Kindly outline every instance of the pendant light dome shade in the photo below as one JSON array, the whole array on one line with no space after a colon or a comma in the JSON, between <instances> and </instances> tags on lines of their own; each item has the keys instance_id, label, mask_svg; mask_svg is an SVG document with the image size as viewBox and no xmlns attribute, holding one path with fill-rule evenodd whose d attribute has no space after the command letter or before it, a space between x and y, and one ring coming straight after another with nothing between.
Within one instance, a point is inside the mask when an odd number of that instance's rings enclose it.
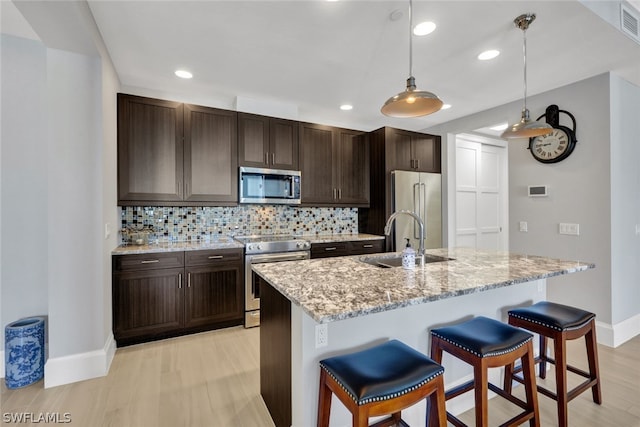
<instances>
[{"instance_id":1,"label":"pendant light dome shade","mask_svg":"<svg viewBox=\"0 0 640 427\"><path fill-rule=\"evenodd\" d=\"M501 137L505 139L528 138L549 134L554 129L548 124L543 122L530 120L529 110L527 109L522 111L522 116L520 122L512 125L502 133Z\"/></svg>"},{"instance_id":2,"label":"pendant light dome shade","mask_svg":"<svg viewBox=\"0 0 640 427\"><path fill-rule=\"evenodd\" d=\"M542 122L531 120L529 111L526 104L527 96L527 66L526 31L531 23L535 20L536 15L531 13L521 15L514 19L514 25L523 31L523 46L524 68L524 104L520 122L510 126L502 133L501 137L505 139L528 138L544 135L551 133L553 129L549 124Z\"/></svg>"},{"instance_id":3,"label":"pendant light dome shade","mask_svg":"<svg viewBox=\"0 0 640 427\"><path fill-rule=\"evenodd\" d=\"M406 90L388 99L382 107L381 111L384 115L392 117L405 118L418 117L434 113L438 111L442 108L443 102L433 93L426 91L418 90L416 86L412 71L412 0L409 0L409 77L406 84Z\"/></svg>"},{"instance_id":4,"label":"pendant light dome shade","mask_svg":"<svg viewBox=\"0 0 640 427\"><path fill-rule=\"evenodd\" d=\"M405 118L423 116L439 111L442 107L443 103L435 94L427 91L418 90L415 85L415 78L410 76L407 80L407 86L406 90L388 99L382 107L381 112L388 116Z\"/></svg>"}]
</instances>

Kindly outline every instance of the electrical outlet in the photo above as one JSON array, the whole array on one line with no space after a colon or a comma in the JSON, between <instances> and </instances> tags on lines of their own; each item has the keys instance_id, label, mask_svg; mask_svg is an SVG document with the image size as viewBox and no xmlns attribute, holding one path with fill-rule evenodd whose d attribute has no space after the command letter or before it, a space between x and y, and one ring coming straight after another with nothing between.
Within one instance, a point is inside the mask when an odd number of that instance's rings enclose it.
<instances>
[{"instance_id":1,"label":"electrical outlet","mask_svg":"<svg viewBox=\"0 0 640 427\"><path fill-rule=\"evenodd\" d=\"M315 347L318 348L324 347L328 345L328 326L325 322L325 324L319 324L315 326Z\"/></svg>"},{"instance_id":2,"label":"electrical outlet","mask_svg":"<svg viewBox=\"0 0 640 427\"><path fill-rule=\"evenodd\" d=\"M111 228L110 223L105 223L104 228L104 236L105 240L109 238L111 234Z\"/></svg>"},{"instance_id":3,"label":"electrical outlet","mask_svg":"<svg viewBox=\"0 0 640 427\"><path fill-rule=\"evenodd\" d=\"M519 224L519 231L522 232L528 232L528 223L525 221L520 221Z\"/></svg>"},{"instance_id":4,"label":"electrical outlet","mask_svg":"<svg viewBox=\"0 0 640 427\"><path fill-rule=\"evenodd\" d=\"M579 235L579 224L567 223L560 223L559 226L559 234L570 235Z\"/></svg>"}]
</instances>

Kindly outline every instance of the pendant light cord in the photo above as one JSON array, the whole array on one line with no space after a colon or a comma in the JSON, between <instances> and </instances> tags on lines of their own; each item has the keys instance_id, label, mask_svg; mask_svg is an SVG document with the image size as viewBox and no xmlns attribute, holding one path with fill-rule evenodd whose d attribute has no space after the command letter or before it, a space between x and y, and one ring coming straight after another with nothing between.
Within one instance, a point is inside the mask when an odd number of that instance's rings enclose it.
<instances>
[{"instance_id":1,"label":"pendant light cord","mask_svg":"<svg viewBox=\"0 0 640 427\"><path fill-rule=\"evenodd\" d=\"M527 110L527 54L526 33L526 28L524 28L523 31L523 46L524 68L524 108L523 112Z\"/></svg>"},{"instance_id":2,"label":"pendant light cord","mask_svg":"<svg viewBox=\"0 0 640 427\"><path fill-rule=\"evenodd\" d=\"M412 26L413 28L412 21L412 0L409 0L409 23L410 21L409 30L409 46L410 50L409 59L409 77L413 77L412 72L412 56L413 58L412 51Z\"/></svg>"}]
</instances>

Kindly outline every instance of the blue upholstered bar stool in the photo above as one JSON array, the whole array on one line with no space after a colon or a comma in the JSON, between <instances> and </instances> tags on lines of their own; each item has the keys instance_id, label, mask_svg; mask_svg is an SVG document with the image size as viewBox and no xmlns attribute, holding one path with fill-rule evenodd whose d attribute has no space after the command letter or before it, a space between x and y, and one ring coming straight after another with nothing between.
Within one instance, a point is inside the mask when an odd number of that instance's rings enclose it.
<instances>
[{"instance_id":1,"label":"blue upholstered bar stool","mask_svg":"<svg viewBox=\"0 0 640 427\"><path fill-rule=\"evenodd\" d=\"M451 326L431 330L431 358L441 364L444 351L473 366L475 379L445 392L446 401L474 389L475 397L475 426L480 427L488 427L488 389L525 410L500 426L516 426L528 421L531 426L540 426L535 379L533 346L532 341L533 335L525 331L482 316ZM521 400L488 382L488 368L510 366L520 358L524 370L526 401ZM467 426L454 415L447 413L447 420L456 427Z\"/></svg>"},{"instance_id":2,"label":"blue upholstered bar stool","mask_svg":"<svg viewBox=\"0 0 640 427\"><path fill-rule=\"evenodd\" d=\"M335 394L352 414L352 426L357 427L366 427L370 416L392 415L375 424L376 426L405 425L401 420L401 411L428 397L431 406L436 408L431 426L446 427L443 373L444 368L419 352L397 340L392 340L382 344L359 352L333 357L320 361L320 382L317 425L321 427L329 427L332 394Z\"/></svg>"},{"instance_id":3,"label":"blue upholstered bar stool","mask_svg":"<svg viewBox=\"0 0 640 427\"><path fill-rule=\"evenodd\" d=\"M509 310L509 324L526 329L540 335L540 354L536 359L536 363L540 363L539 377L546 378L546 362L555 364L556 389L555 393L539 385L536 387L540 393L557 401L558 421L560 427L568 427L568 402L591 387L593 401L598 404L602 402L595 330L595 314L574 307L543 301L528 307ZM589 373L567 364L566 355L566 341L577 339L585 336ZM586 380L571 390L567 390L567 370L586 378ZM511 373L510 366L505 375L505 390L510 390L513 379L522 382L521 378ZM555 360L547 355L547 338L551 338L554 343L554 356ZM517 368L513 373L520 372Z\"/></svg>"}]
</instances>

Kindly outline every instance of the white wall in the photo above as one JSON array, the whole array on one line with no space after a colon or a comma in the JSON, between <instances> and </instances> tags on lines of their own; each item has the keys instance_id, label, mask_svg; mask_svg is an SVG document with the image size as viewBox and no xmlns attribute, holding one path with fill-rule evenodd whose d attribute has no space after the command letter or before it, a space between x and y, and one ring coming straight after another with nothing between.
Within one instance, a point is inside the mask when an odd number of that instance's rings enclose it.
<instances>
[{"instance_id":1,"label":"white wall","mask_svg":"<svg viewBox=\"0 0 640 427\"><path fill-rule=\"evenodd\" d=\"M46 72L46 48L39 42L11 36L1 35L1 103L2 119L0 149L2 153L0 172L0 201L2 205L0 269L0 323L3 332L7 324L20 318L48 314L48 272L47 181L48 167L46 143L47 128L45 99L47 79ZM0 350L4 350L4 333L2 333Z\"/></svg>"},{"instance_id":2,"label":"white wall","mask_svg":"<svg viewBox=\"0 0 640 427\"><path fill-rule=\"evenodd\" d=\"M21 12L44 41L38 43L2 34L2 121L13 125L2 129L2 149L10 155L2 157L2 249L2 265L13 266L2 272L2 307L10 307L0 313L3 325L20 313L33 314L29 299L25 295L30 288L8 288L7 284L17 273L38 274L42 288L37 290L41 311L49 314L49 357L45 366L45 388L107 374L115 350L111 320L111 250L117 246L116 165L116 96L120 83L86 3L29 3ZM61 37L68 42L64 50L52 48L45 33L59 42L60 34L70 28L84 33ZM24 182L19 200L15 191L4 193L9 184ZM50 8L66 8L67 13L49 14ZM96 54L86 52L87 41L94 44ZM31 262L35 256L44 267L42 272ZM34 231L41 235L40 244L31 242ZM5 50L5 43L16 43L15 50ZM76 38L83 39L75 52L73 42ZM104 236L107 222L112 229L109 237ZM6 73L8 63L15 67L15 73ZM45 23L46 31L41 32L35 23ZM10 84L5 84L5 76L14 77ZM52 22L52 16L60 18L56 24ZM5 109L5 100L12 105Z\"/></svg>"},{"instance_id":3,"label":"white wall","mask_svg":"<svg viewBox=\"0 0 640 427\"><path fill-rule=\"evenodd\" d=\"M621 79L614 77L604 74L528 98L528 105L534 118L542 114L548 105L555 104L576 116L578 144L573 154L561 163L547 165L536 162L527 149L527 140L517 140L509 143L509 179L510 251L595 262L596 268L588 272L550 279L548 283L548 296L550 300L582 307L596 313L603 343L616 346L622 340L615 338L616 326L623 322L633 323L624 334L627 339L640 332L640 305L638 301L638 238L635 234L635 224L640 223L640 210L638 200L638 122L637 115L640 96L637 88ZM518 101L431 128L425 131L445 136L447 150L453 147L454 135L505 121L512 122L518 120L522 104ZM551 195L546 198L530 198L526 196L526 187L533 184L547 184ZM559 222L580 223L580 236L558 235ZM518 221L527 221L529 232L523 233L518 231ZM562 124L569 125L565 118L561 116Z\"/></svg>"},{"instance_id":4,"label":"white wall","mask_svg":"<svg viewBox=\"0 0 640 427\"><path fill-rule=\"evenodd\" d=\"M526 141L515 141L509 152L510 221L511 225L510 250L568 259L586 260L596 263L596 269L584 274L562 277L549 282L548 297L553 301L576 306L595 312L601 322L611 323L611 252L610 203L610 165L609 80L608 75L601 75L537 96L536 100L542 100L544 107L531 111L537 118L548 104L556 104L563 110L569 111L576 117L578 143L573 153L564 161L553 164L543 164L534 160L526 146ZM527 196L527 185L549 185L549 197L533 198ZM580 236L559 235L558 230L560 222L580 224ZM528 233L518 231L518 221L528 221ZM571 122L566 122L561 113L561 123L568 126Z\"/></svg>"},{"instance_id":5,"label":"white wall","mask_svg":"<svg viewBox=\"0 0 640 427\"><path fill-rule=\"evenodd\" d=\"M614 308L612 315L613 325L638 316L640 304L640 170L639 166L640 152L640 88L616 76L611 76L611 110L610 114L611 128L611 233L612 290L612 304Z\"/></svg>"}]
</instances>

